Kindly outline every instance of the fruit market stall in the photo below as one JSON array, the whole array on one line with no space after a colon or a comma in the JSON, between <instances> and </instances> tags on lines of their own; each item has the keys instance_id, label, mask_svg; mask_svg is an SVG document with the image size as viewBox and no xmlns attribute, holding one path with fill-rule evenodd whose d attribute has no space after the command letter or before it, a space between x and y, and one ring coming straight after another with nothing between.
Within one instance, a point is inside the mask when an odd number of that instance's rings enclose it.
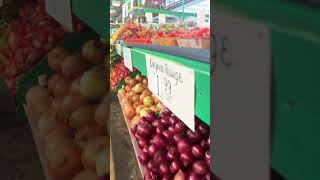
<instances>
[{"instance_id":1,"label":"fruit market stall","mask_svg":"<svg viewBox=\"0 0 320 180\"><path fill-rule=\"evenodd\" d=\"M189 22L169 23L158 23L142 21L136 21L134 15L129 19L130 14L112 35L110 41L114 45L110 46L110 77L111 89L117 95L124 119L125 125L130 136L134 153L142 176L146 179L182 179L186 178L197 179L210 179L213 175L210 166L210 52L210 30L207 26ZM145 6L135 11L133 6L131 10L143 17L149 15L141 10L146 8ZM176 13L180 17L184 13ZM142 5L136 0L137 5ZM180 95L185 93L185 97ZM193 12L195 16L198 14Z\"/></svg>"}]
</instances>

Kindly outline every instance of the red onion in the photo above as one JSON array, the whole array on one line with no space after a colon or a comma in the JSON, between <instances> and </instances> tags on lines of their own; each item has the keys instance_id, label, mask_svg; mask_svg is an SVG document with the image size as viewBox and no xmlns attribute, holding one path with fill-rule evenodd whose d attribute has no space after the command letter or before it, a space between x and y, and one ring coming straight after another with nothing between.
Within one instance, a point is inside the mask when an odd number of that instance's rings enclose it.
<instances>
[{"instance_id":1,"label":"red onion","mask_svg":"<svg viewBox=\"0 0 320 180\"><path fill-rule=\"evenodd\" d=\"M137 126L138 125L133 125L135 126L131 127L131 132L132 134L136 134Z\"/></svg>"},{"instance_id":2,"label":"red onion","mask_svg":"<svg viewBox=\"0 0 320 180\"><path fill-rule=\"evenodd\" d=\"M167 116L171 116L172 113L171 112L168 108L164 108L161 113L161 115Z\"/></svg>"},{"instance_id":3,"label":"red onion","mask_svg":"<svg viewBox=\"0 0 320 180\"><path fill-rule=\"evenodd\" d=\"M180 155L176 148L172 147L168 150L168 151L166 156L169 161L172 161L176 159L179 159L179 155Z\"/></svg>"},{"instance_id":4,"label":"red onion","mask_svg":"<svg viewBox=\"0 0 320 180\"><path fill-rule=\"evenodd\" d=\"M154 154L153 158L154 162L158 164L160 164L165 161L166 161L166 156L164 152L162 151L158 151Z\"/></svg>"},{"instance_id":5,"label":"red onion","mask_svg":"<svg viewBox=\"0 0 320 180\"><path fill-rule=\"evenodd\" d=\"M181 170L182 165L181 161L177 160L173 160L170 165L170 169L171 173L176 174L179 170L180 168Z\"/></svg>"},{"instance_id":6,"label":"red onion","mask_svg":"<svg viewBox=\"0 0 320 180\"><path fill-rule=\"evenodd\" d=\"M194 157L198 158L202 158L204 156L204 152L203 148L199 145L194 145L193 147L192 145L191 151Z\"/></svg>"},{"instance_id":7,"label":"red onion","mask_svg":"<svg viewBox=\"0 0 320 180\"><path fill-rule=\"evenodd\" d=\"M172 175L166 175L162 177L162 180L172 180Z\"/></svg>"},{"instance_id":8,"label":"red onion","mask_svg":"<svg viewBox=\"0 0 320 180\"><path fill-rule=\"evenodd\" d=\"M185 138L182 134L175 134L173 137L174 141L177 143L181 141Z\"/></svg>"},{"instance_id":9,"label":"red onion","mask_svg":"<svg viewBox=\"0 0 320 180\"><path fill-rule=\"evenodd\" d=\"M175 125L175 132L178 133L184 132L186 129L186 127L184 123L180 121L181 122L177 122Z\"/></svg>"},{"instance_id":10,"label":"red onion","mask_svg":"<svg viewBox=\"0 0 320 180\"><path fill-rule=\"evenodd\" d=\"M156 128L156 133L158 134L162 134L162 133L165 129L165 127L161 124L159 124Z\"/></svg>"},{"instance_id":11,"label":"red onion","mask_svg":"<svg viewBox=\"0 0 320 180\"><path fill-rule=\"evenodd\" d=\"M193 173L194 171L196 174L203 175L207 174L209 171L209 169L205 161L201 160L197 160L199 161L194 162L192 166Z\"/></svg>"},{"instance_id":12,"label":"red onion","mask_svg":"<svg viewBox=\"0 0 320 180\"><path fill-rule=\"evenodd\" d=\"M143 153L138 156L139 161L142 165L146 165L148 163L149 159L149 155L145 153Z\"/></svg>"},{"instance_id":13,"label":"red onion","mask_svg":"<svg viewBox=\"0 0 320 180\"><path fill-rule=\"evenodd\" d=\"M157 117L155 113L153 112L149 112L146 116L146 120L151 123L155 120L157 119Z\"/></svg>"},{"instance_id":14,"label":"red onion","mask_svg":"<svg viewBox=\"0 0 320 180\"><path fill-rule=\"evenodd\" d=\"M207 150L205 153L205 160L208 166L210 167L210 150Z\"/></svg>"},{"instance_id":15,"label":"red onion","mask_svg":"<svg viewBox=\"0 0 320 180\"><path fill-rule=\"evenodd\" d=\"M191 172L188 177L187 179L190 180L202 180L202 178L197 174L193 172Z\"/></svg>"},{"instance_id":16,"label":"red onion","mask_svg":"<svg viewBox=\"0 0 320 180\"><path fill-rule=\"evenodd\" d=\"M141 136L137 133L135 134L134 135L137 141L139 141L141 139L145 139L145 138Z\"/></svg>"},{"instance_id":17,"label":"red onion","mask_svg":"<svg viewBox=\"0 0 320 180\"><path fill-rule=\"evenodd\" d=\"M173 134L175 134L175 128L173 126L169 126L168 129L169 132Z\"/></svg>"},{"instance_id":18,"label":"red onion","mask_svg":"<svg viewBox=\"0 0 320 180\"><path fill-rule=\"evenodd\" d=\"M201 140L200 145L202 148L207 149L208 147L206 140L202 139L204 140Z\"/></svg>"},{"instance_id":19,"label":"red onion","mask_svg":"<svg viewBox=\"0 0 320 180\"><path fill-rule=\"evenodd\" d=\"M153 127L148 123L143 123L145 124L139 124L137 128L137 133L141 136L146 138L150 137L153 131Z\"/></svg>"},{"instance_id":20,"label":"red onion","mask_svg":"<svg viewBox=\"0 0 320 180\"><path fill-rule=\"evenodd\" d=\"M209 136L207 140L207 144L210 148L210 137Z\"/></svg>"},{"instance_id":21,"label":"red onion","mask_svg":"<svg viewBox=\"0 0 320 180\"><path fill-rule=\"evenodd\" d=\"M144 176L144 180L159 180L159 175L152 171L147 171Z\"/></svg>"},{"instance_id":22,"label":"red onion","mask_svg":"<svg viewBox=\"0 0 320 180\"><path fill-rule=\"evenodd\" d=\"M192 146L192 145L188 140L184 139L180 140L177 144L177 148L180 153L187 151L190 151Z\"/></svg>"},{"instance_id":23,"label":"red onion","mask_svg":"<svg viewBox=\"0 0 320 180\"><path fill-rule=\"evenodd\" d=\"M150 147L146 146L142 149L143 154L144 153L149 154L148 148Z\"/></svg>"},{"instance_id":24,"label":"red onion","mask_svg":"<svg viewBox=\"0 0 320 180\"><path fill-rule=\"evenodd\" d=\"M181 152L180 159L183 163L185 167L186 166L187 166L193 162L193 156L190 151L186 151L182 153Z\"/></svg>"},{"instance_id":25,"label":"red onion","mask_svg":"<svg viewBox=\"0 0 320 180\"><path fill-rule=\"evenodd\" d=\"M154 120L152 123L153 128L154 127L158 127L160 123L160 120Z\"/></svg>"},{"instance_id":26,"label":"red onion","mask_svg":"<svg viewBox=\"0 0 320 180\"><path fill-rule=\"evenodd\" d=\"M167 143L165 136L161 134L158 134L152 138L151 143L155 145L159 148L162 149L166 147Z\"/></svg>"},{"instance_id":27,"label":"red onion","mask_svg":"<svg viewBox=\"0 0 320 180\"><path fill-rule=\"evenodd\" d=\"M187 137L193 142L199 142L201 139L201 135L198 131L192 132L191 130L187 130Z\"/></svg>"},{"instance_id":28,"label":"red onion","mask_svg":"<svg viewBox=\"0 0 320 180\"><path fill-rule=\"evenodd\" d=\"M162 133L167 140L169 140L173 139L173 133L168 130L164 130Z\"/></svg>"},{"instance_id":29,"label":"red onion","mask_svg":"<svg viewBox=\"0 0 320 180\"><path fill-rule=\"evenodd\" d=\"M162 117L160 120L160 122L163 126L168 127L169 125L169 117Z\"/></svg>"},{"instance_id":30,"label":"red onion","mask_svg":"<svg viewBox=\"0 0 320 180\"><path fill-rule=\"evenodd\" d=\"M154 156L157 151L158 150L156 146L152 144L152 145L149 146L148 151L149 154L152 158Z\"/></svg>"},{"instance_id":31,"label":"red onion","mask_svg":"<svg viewBox=\"0 0 320 180\"><path fill-rule=\"evenodd\" d=\"M166 175L170 174L170 167L168 163L166 162L162 162L159 167L159 171L161 175Z\"/></svg>"},{"instance_id":32,"label":"red onion","mask_svg":"<svg viewBox=\"0 0 320 180\"><path fill-rule=\"evenodd\" d=\"M144 139L140 139L139 141L138 139L138 146L141 150L142 149L147 146L149 142L148 141Z\"/></svg>"},{"instance_id":33,"label":"red onion","mask_svg":"<svg viewBox=\"0 0 320 180\"><path fill-rule=\"evenodd\" d=\"M149 122L146 117L141 117L139 121L139 124L149 123Z\"/></svg>"},{"instance_id":34,"label":"red onion","mask_svg":"<svg viewBox=\"0 0 320 180\"><path fill-rule=\"evenodd\" d=\"M157 163L153 162L155 161L150 160L147 164L147 166L146 166L148 171L157 172Z\"/></svg>"},{"instance_id":35,"label":"red onion","mask_svg":"<svg viewBox=\"0 0 320 180\"><path fill-rule=\"evenodd\" d=\"M178 121L177 117L173 116L172 115L169 119L169 124L173 126L174 125L178 122Z\"/></svg>"},{"instance_id":36,"label":"red onion","mask_svg":"<svg viewBox=\"0 0 320 180\"><path fill-rule=\"evenodd\" d=\"M203 123L200 123L198 127L199 132L204 135L208 135L210 131L209 127Z\"/></svg>"}]
</instances>

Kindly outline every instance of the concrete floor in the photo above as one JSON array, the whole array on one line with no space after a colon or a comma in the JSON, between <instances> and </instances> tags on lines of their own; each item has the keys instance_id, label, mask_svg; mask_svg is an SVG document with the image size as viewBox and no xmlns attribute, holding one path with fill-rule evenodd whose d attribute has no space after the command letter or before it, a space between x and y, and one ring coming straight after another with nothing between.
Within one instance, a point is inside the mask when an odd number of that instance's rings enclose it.
<instances>
[{"instance_id":1,"label":"concrete floor","mask_svg":"<svg viewBox=\"0 0 320 180\"><path fill-rule=\"evenodd\" d=\"M114 159L114 164L116 180L139 180L143 179L141 175L132 145L130 137L121 109L120 105L117 98L114 94L111 99L110 110L110 127L112 142L112 147Z\"/></svg>"}]
</instances>

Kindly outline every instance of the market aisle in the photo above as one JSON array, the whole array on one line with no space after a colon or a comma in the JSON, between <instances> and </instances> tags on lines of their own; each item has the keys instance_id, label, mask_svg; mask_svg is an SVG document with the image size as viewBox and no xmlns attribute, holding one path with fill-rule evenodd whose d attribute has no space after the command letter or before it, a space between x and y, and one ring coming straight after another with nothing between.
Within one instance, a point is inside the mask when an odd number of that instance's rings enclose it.
<instances>
[{"instance_id":1,"label":"market aisle","mask_svg":"<svg viewBox=\"0 0 320 180\"><path fill-rule=\"evenodd\" d=\"M1 131L0 136L0 147L1 145L0 153L0 170L1 168L0 174L1 180L45 180L45 179L40 163L35 145L33 141L32 135L27 125L14 128L10 128Z\"/></svg>"},{"instance_id":2,"label":"market aisle","mask_svg":"<svg viewBox=\"0 0 320 180\"><path fill-rule=\"evenodd\" d=\"M114 161L115 175L117 180L125 180L123 179L130 180L128 179L137 180L142 179L140 174L138 164L134 152L132 145L127 127L124 121L123 115L117 98L112 94L110 101L110 110L111 108L110 115L110 126L112 142L113 151L114 149L113 155Z\"/></svg>"}]
</instances>

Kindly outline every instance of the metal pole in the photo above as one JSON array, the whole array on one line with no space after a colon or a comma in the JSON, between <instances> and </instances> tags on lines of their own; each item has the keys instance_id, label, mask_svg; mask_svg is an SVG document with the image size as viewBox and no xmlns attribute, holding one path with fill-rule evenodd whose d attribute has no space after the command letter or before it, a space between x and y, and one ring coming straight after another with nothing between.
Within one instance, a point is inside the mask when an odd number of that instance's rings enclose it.
<instances>
[{"instance_id":1,"label":"metal pole","mask_svg":"<svg viewBox=\"0 0 320 180\"><path fill-rule=\"evenodd\" d=\"M184 6L185 2L186 1L182 0L182 22L184 22Z\"/></svg>"}]
</instances>

